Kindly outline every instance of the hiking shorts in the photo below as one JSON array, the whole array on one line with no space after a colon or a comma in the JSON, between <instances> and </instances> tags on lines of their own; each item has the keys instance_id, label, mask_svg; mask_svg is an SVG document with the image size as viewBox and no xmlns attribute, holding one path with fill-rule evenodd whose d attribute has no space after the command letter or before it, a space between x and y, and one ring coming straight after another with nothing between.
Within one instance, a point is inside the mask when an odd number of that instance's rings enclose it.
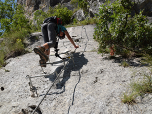
<instances>
[{"instance_id":1,"label":"hiking shorts","mask_svg":"<svg viewBox=\"0 0 152 114\"><path fill-rule=\"evenodd\" d=\"M54 23L44 23L41 28L43 39L44 37L44 42L47 43L48 43L49 47L49 48L54 47L55 47L56 41L56 24Z\"/></svg>"}]
</instances>

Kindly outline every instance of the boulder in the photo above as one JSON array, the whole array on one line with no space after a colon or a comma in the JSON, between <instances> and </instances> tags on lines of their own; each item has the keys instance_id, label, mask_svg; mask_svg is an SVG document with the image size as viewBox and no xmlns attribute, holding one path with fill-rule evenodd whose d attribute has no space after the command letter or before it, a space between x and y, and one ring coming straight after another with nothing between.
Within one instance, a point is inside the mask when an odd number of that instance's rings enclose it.
<instances>
[{"instance_id":1,"label":"boulder","mask_svg":"<svg viewBox=\"0 0 152 114\"><path fill-rule=\"evenodd\" d=\"M85 19L85 15L82 9L79 10L73 14L72 18L75 18L79 21L83 21Z\"/></svg>"}]
</instances>

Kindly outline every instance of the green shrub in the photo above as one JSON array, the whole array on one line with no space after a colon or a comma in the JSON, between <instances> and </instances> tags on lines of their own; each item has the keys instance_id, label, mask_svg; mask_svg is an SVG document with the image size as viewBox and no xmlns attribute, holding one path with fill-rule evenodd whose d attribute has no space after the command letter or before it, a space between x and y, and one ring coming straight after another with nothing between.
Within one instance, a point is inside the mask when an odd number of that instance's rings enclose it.
<instances>
[{"instance_id":1,"label":"green shrub","mask_svg":"<svg viewBox=\"0 0 152 114\"><path fill-rule=\"evenodd\" d=\"M56 8L55 11L54 15L62 19L62 21L63 25L68 24L71 22L71 18L73 13L72 12L70 9L69 11L67 7L63 7L65 8Z\"/></svg>"},{"instance_id":2,"label":"green shrub","mask_svg":"<svg viewBox=\"0 0 152 114\"><path fill-rule=\"evenodd\" d=\"M39 30L41 30L41 25L46 17L47 18L48 18L47 13L46 13L41 10L37 10L34 14L34 19L36 22L36 28Z\"/></svg>"},{"instance_id":3,"label":"green shrub","mask_svg":"<svg viewBox=\"0 0 152 114\"><path fill-rule=\"evenodd\" d=\"M152 77L149 75L144 75L144 77L142 81L138 82L135 83L135 82L131 84L132 90L137 92L139 95L143 95L147 93L152 93Z\"/></svg>"},{"instance_id":4,"label":"green shrub","mask_svg":"<svg viewBox=\"0 0 152 114\"><path fill-rule=\"evenodd\" d=\"M11 26L10 24L11 28L11 31L22 31L22 29L25 30L26 28L27 32L29 30L30 32L31 28L31 25L30 27L31 22L30 24L29 21L25 16L24 14L25 10L24 12L24 7L22 5L18 5L17 8L17 9L14 15L13 16L13 20Z\"/></svg>"},{"instance_id":5,"label":"green shrub","mask_svg":"<svg viewBox=\"0 0 152 114\"><path fill-rule=\"evenodd\" d=\"M0 46L0 68L5 65L5 60L4 62L5 54L5 53L3 49L3 46Z\"/></svg>"},{"instance_id":6,"label":"green shrub","mask_svg":"<svg viewBox=\"0 0 152 114\"><path fill-rule=\"evenodd\" d=\"M87 13L89 12L87 11L89 6L89 2L86 0L72 0L69 2L73 5L75 6L73 7L77 7L82 9Z\"/></svg>"},{"instance_id":7,"label":"green shrub","mask_svg":"<svg viewBox=\"0 0 152 114\"><path fill-rule=\"evenodd\" d=\"M135 99L137 96L137 94L135 93L128 94L124 93L122 98L121 99L122 102L129 105L134 105L132 104L136 103Z\"/></svg>"},{"instance_id":8,"label":"green shrub","mask_svg":"<svg viewBox=\"0 0 152 114\"><path fill-rule=\"evenodd\" d=\"M141 14L143 13L141 12L133 17L131 18L129 17L131 12L132 7L135 5L129 0L118 0L111 4L109 3L108 2L102 5L99 11L99 15L97 15L98 21L97 25L95 29L94 35L94 39L99 42L100 47L104 49L108 46L111 47L111 45L115 45L116 49L121 49L122 52L125 48L125 50L129 50L138 53L147 53L151 54L152 52L151 44L152 40L151 38L152 36L152 26L147 24L147 18ZM116 52L119 51L121 50L116 50Z\"/></svg>"},{"instance_id":9,"label":"green shrub","mask_svg":"<svg viewBox=\"0 0 152 114\"><path fill-rule=\"evenodd\" d=\"M75 9L78 5L78 0L71 0L70 3L70 4L74 5Z\"/></svg>"},{"instance_id":10,"label":"green shrub","mask_svg":"<svg viewBox=\"0 0 152 114\"><path fill-rule=\"evenodd\" d=\"M15 0L8 0L2 1L0 0L0 36L3 35L4 32L9 32L11 30L10 27L11 24L13 20L13 16L15 12L16 6Z\"/></svg>"},{"instance_id":11,"label":"green shrub","mask_svg":"<svg viewBox=\"0 0 152 114\"><path fill-rule=\"evenodd\" d=\"M3 43L1 43L0 48L0 56L1 54L0 59L0 67L4 66L6 64L5 61L7 59L11 57L15 57L23 54L27 52L25 49L25 44L24 46L25 42L24 44L24 39L29 33L30 32L25 29L23 30L22 28L22 31L19 31L13 32L9 34L5 34L5 37Z\"/></svg>"},{"instance_id":12,"label":"green shrub","mask_svg":"<svg viewBox=\"0 0 152 114\"><path fill-rule=\"evenodd\" d=\"M95 18L87 18L79 23L83 24L81 25L84 25L95 24L96 22Z\"/></svg>"},{"instance_id":13,"label":"green shrub","mask_svg":"<svg viewBox=\"0 0 152 114\"><path fill-rule=\"evenodd\" d=\"M147 64L151 66L152 66L152 55L147 54L143 54L145 55L143 56L141 61L143 65L144 64Z\"/></svg>"},{"instance_id":14,"label":"green shrub","mask_svg":"<svg viewBox=\"0 0 152 114\"><path fill-rule=\"evenodd\" d=\"M129 67L129 63L125 61L122 61L121 64L123 67Z\"/></svg>"},{"instance_id":15,"label":"green shrub","mask_svg":"<svg viewBox=\"0 0 152 114\"><path fill-rule=\"evenodd\" d=\"M64 7L60 4L54 8L52 8L50 7L48 11L49 12L44 12L41 10L37 10L34 14L34 21L35 19L37 23L37 27L40 31L41 26L39 25L43 24L43 21L47 18L53 16L57 16L57 17L62 19L63 25L68 24L71 22L71 18L72 14L73 14L71 10L67 10L69 9L66 7Z\"/></svg>"},{"instance_id":16,"label":"green shrub","mask_svg":"<svg viewBox=\"0 0 152 114\"><path fill-rule=\"evenodd\" d=\"M143 96L148 93L152 93L152 70L151 68L150 74L144 74L144 77L137 81L133 81L130 85L131 89L130 87L130 92L128 93L129 92L124 93L122 99L121 99L123 103L131 104L136 102L135 100L137 96Z\"/></svg>"}]
</instances>

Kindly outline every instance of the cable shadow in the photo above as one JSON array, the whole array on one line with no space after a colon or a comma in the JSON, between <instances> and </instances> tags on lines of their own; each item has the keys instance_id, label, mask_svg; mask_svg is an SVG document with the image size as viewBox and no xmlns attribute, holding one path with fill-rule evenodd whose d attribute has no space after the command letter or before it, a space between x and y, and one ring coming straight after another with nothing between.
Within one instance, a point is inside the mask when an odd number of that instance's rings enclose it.
<instances>
[{"instance_id":1,"label":"cable shadow","mask_svg":"<svg viewBox=\"0 0 152 114\"><path fill-rule=\"evenodd\" d=\"M79 83L81 79L80 69L79 72L79 79L77 83L74 88L73 95L72 103L69 107L68 110L68 114L69 114L70 109L73 104L74 104L75 92L76 88Z\"/></svg>"},{"instance_id":2,"label":"cable shadow","mask_svg":"<svg viewBox=\"0 0 152 114\"><path fill-rule=\"evenodd\" d=\"M56 94L61 94L65 92L65 86L64 86L62 91L60 92L54 92L46 95L51 95L55 94L58 95ZM42 95L38 95L41 96L45 95L46 94L40 94Z\"/></svg>"},{"instance_id":3,"label":"cable shadow","mask_svg":"<svg viewBox=\"0 0 152 114\"><path fill-rule=\"evenodd\" d=\"M66 80L67 82L70 77L72 71L78 71L84 66L82 65L86 65L88 61L84 56L84 54L80 54L79 52L74 54L74 59L73 57L75 65L74 67L73 65L73 61L71 60L68 65L67 65L65 70L64 71L62 80L58 83L56 85L57 89L61 89L64 85L65 87Z\"/></svg>"},{"instance_id":4,"label":"cable shadow","mask_svg":"<svg viewBox=\"0 0 152 114\"><path fill-rule=\"evenodd\" d=\"M46 76L45 77L45 78L49 78L50 81L54 82L55 80L57 81L56 88L57 89L62 89L64 87L65 89L65 85L66 81L68 81L70 77L72 71L80 71L80 69L84 66L82 65L86 65L88 61L84 56L84 54L80 54L79 52L75 53L73 55L74 64L72 60L68 61L70 62L68 63L63 71L63 78L60 77L61 81L56 80L57 76L57 74L59 74L63 68L65 66L63 65L62 65L56 68L54 72L55 73L50 74ZM64 92L65 90L64 88L63 91L59 92L60 93L54 92L56 93L46 94L49 95L56 94L60 94Z\"/></svg>"},{"instance_id":5,"label":"cable shadow","mask_svg":"<svg viewBox=\"0 0 152 114\"><path fill-rule=\"evenodd\" d=\"M86 32L86 36L88 40L86 41L85 45L84 52L80 54L80 52L77 52L73 54L73 61L71 60L70 60L66 66L66 67L63 72L63 79L62 77L60 82L59 80L59 83L56 84L56 88L58 89L62 89L64 86L64 90L58 93L56 92L49 94L46 95L59 94L60 94L64 92L65 90L65 84L69 79L72 71L79 71L79 79L77 83L74 88L72 103L73 104L69 107L68 112L69 113L71 107L74 103L75 93L76 88L79 83L81 79L80 69L84 66L82 65L86 65L88 62L88 61L85 57L83 53L84 53L87 47L87 44L89 40ZM56 76L55 72L53 76L49 75L48 77L50 81L56 81L57 76ZM60 73L62 70L64 66L63 65L59 67L55 70L57 73ZM74 64L73 66L73 62L74 61Z\"/></svg>"},{"instance_id":6,"label":"cable shadow","mask_svg":"<svg viewBox=\"0 0 152 114\"><path fill-rule=\"evenodd\" d=\"M71 107L74 103L75 93L77 86L79 83L81 79L81 75L80 70L81 69L83 65L87 64L88 60L84 58L84 53L87 47L87 45L89 40L86 30L87 29L83 26L81 27L85 29L85 31L87 39L86 41L84 50L81 55L82 56L80 60L78 57L77 64L79 65L81 65L74 69L78 71L79 71L79 79L74 88L73 95L72 103L69 107L68 110L68 114L69 114ZM82 31L81 33L81 40L82 38ZM79 54L80 54L80 53L79 52ZM84 59L84 60L83 61L83 59ZM82 63L79 63L80 62Z\"/></svg>"},{"instance_id":7,"label":"cable shadow","mask_svg":"<svg viewBox=\"0 0 152 114\"><path fill-rule=\"evenodd\" d=\"M50 81L54 82L57 77L58 76L56 75L60 73L64 66L65 65L59 65L61 66L57 67L53 73L46 76L45 77L45 78L49 78ZM57 73L57 74L56 74L56 73Z\"/></svg>"}]
</instances>

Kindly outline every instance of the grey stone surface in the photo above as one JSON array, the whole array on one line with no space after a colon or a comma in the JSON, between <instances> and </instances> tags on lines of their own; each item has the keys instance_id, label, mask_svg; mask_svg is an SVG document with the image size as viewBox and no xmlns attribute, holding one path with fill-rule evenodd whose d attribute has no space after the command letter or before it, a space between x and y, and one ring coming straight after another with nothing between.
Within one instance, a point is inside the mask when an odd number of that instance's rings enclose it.
<instances>
[{"instance_id":1,"label":"grey stone surface","mask_svg":"<svg viewBox=\"0 0 152 114\"><path fill-rule=\"evenodd\" d=\"M127 91L129 84L134 78L138 74L134 75L136 73L148 71L148 68L144 66L140 68L140 65L136 66L132 66L125 68L121 66L119 62L117 62L112 59L108 59L109 54L101 55L103 54L97 54L98 43L93 40L93 34L95 25L87 25L85 26L71 27L67 29L74 40L79 42L75 43L81 47L76 50L74 56L75 67L71 61L67 65L65 70L61 74L59 78L55 83L51 90L48 93L46 97L40 105L40 109L43 114L151 114L152 112L152 94L147 95L144 99L138 98L140 102L132 106L128 106L127 104L123 104L121 100L123 92ZM39 76L44 75L41 68L38 63L40 57L33 52L14 58L7 60L8 63L5 68L0 69L0 87L4 87L4 91L0 90L0 114L19 114L23 110L31 110L29 107L36 106L38 105L50 87L54 82L56 75L51 74L55 71L60 71L63 66L63 62L58 58L55 57L52 48L50 56L50 62L58 61L58 64L54 64L53 66L49 64L44 70L48 75L44 77L31 78L33 85L37 89L38 97L31 97L30 87L29 84L29 79L25 76ZM68 50L74 50L73 46L67 39L60 40L59 45L60 53L65 52ZM31 49L38 45L43 44L42 39L39 40L39 41L32 44L29 48ZM63 56L67 56L64 53Z\"/></svg>"},{"instance_id":2,"label":"grey stone surface","mask_svg":"<svg viewBox=\"0 0 152 114\"><path fill-rule=\"evenodd\" d=\"M79 10L73 14L73 18L75 18L79 21L83 21L85 19L85 15L83 11L84 10Z\"/></svg>"},{"instance_id":3,"label":"grey stone surface","mask_svg":"<svg viewBox=\"0 0 152 114\"><path fill-rule=\"evenodd\" d=\"M33 21L33 24L36 25L36 21L33 19L35 11L37 10L41 10L45 12L47 12L49 9L49 7L53 7L52 8L56 6L56 5L60 3L62 4L70 10L74 11L73 10L75 9L73 5L71 4L70 3L71 0L18 0L17 3L23 5L24 5L24 9L26 10L26 17ZM80 21L81 21L88 17L93 17L97 14L99 13L99 9L102 4L106 2L106 0L88 0L88 9L85 11L87 11L89 15L86 15L83 10L78 10L71 18L73 19L74 17ZM139 13L140 10L143 10L143 14L148 16L151 17L152 15L152 0L133 0L131 1L136 1L137 5L136 4L131 13L132 17L133 16L135 15L135 11L137 13ZM116 0L110 0L111 4L112 3ZM29 15L30 14L32 15Z\"/></svg>"}]
</instances>

